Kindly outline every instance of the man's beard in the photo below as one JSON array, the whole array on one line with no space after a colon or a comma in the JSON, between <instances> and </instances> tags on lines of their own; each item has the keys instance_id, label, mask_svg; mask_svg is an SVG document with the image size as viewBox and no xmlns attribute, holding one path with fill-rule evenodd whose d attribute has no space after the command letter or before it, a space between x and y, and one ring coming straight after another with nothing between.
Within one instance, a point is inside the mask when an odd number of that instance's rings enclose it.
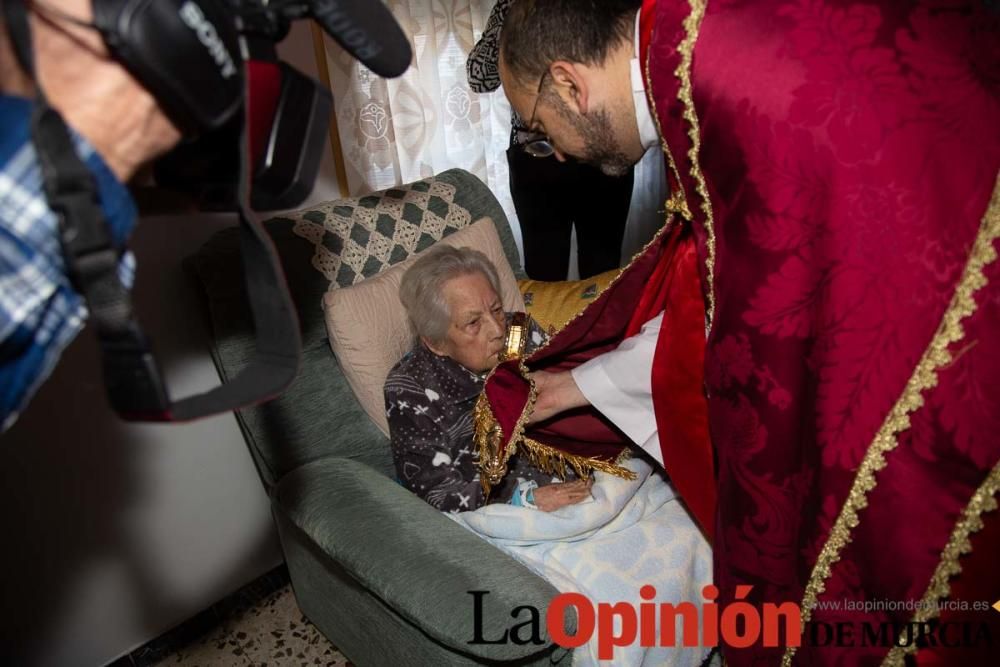
<instances>
[{"instance_id":1,"label":"man's beard","mask_svg":"<svg viewBox=\"0 0 1000 667\"><path fill-rule=\"evenodd\" d=\"M597 167L606 175L613 177L621 177L627 174L632 170L634 163L622 150L617 143L612 127L609 113L604 109L597 109L584 116L574 115L573 123L584 142L584 153L579 159L583 162Z\"/></svg>"},{"instance_id":2,"label":"man's beard","mask_svg":"<svg viewBox=\"0 0 1000 667\"><path fill-rule=\"evenodd\" d=\"M583 155L572 155L580 162L597 167L605 174L612 177L621 177L629 173L636 162L628 157L617 142L608 110L603 108L590 111L586 115L575 113L563 99L550 88L542 93L564 119L572 125L584 142Z\"/></svg>"}]
</instances>

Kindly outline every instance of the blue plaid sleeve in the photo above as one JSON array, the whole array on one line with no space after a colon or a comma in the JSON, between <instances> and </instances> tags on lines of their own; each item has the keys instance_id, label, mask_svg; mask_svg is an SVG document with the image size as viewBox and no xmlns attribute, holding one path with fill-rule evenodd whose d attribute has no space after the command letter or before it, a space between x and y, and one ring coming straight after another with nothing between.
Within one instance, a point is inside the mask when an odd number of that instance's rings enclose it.
<instances>
[{"instance_id":1,"label":"blue plaid sleeve","mask_svg":"<svg viewBox=\"0 0 1000 667\"><path fill-rule=\"evenodd\" d=\"M48 377L63 351L81 329L87 314L85 304L66 278L58 235L58 222L45 200L37 157L30 139L30 118L32 103L24 99L0 95L0 179L0 431L9 428L43 381ZM81 137L74 134L76 150L96 178L102 206L115 244L122 248L135 222L136 210L128 191L116 178L93 148ZM126 286L131 286L134 272L134 257L124 251L119 266L119 275Z\"/></svg>"}]
</instances>

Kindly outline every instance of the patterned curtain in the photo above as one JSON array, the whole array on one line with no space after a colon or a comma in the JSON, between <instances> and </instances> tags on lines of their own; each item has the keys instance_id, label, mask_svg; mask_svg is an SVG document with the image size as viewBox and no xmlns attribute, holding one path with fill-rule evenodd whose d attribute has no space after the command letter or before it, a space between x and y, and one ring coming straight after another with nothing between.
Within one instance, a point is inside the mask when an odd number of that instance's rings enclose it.
<instances>
[{"instance_id":1,"label":"patterned curtain","mask_svg":"<svg viewBox=\"0 0 1000 667\"><path fill-rule=\"evenodd\" d=\"M412 41L415 64L401 77L388 80L378 77L349 57L334 41L324 35L324 52L335 101L336 115L349 192L341 194L354 196L421 179L454 167L464 168L481 178L496 195L506 213L520 248L520 232L510 193L506 155L510 134L510 107L501 89L491 94L474 94L467 85L465 64L467 55L480 37L495 0L390 0L386 3ZM657 188L648 186L656 178L640 178L645 169L636 172L636 184L624 251L626 257L651 236L663 218L654 213L664 200Z\"/></svg>"},{"instance_id":2,"label":"patterned curtain","mask_svg":"<svg viewBox=\"0 0 1000 667\"><path fill-rule=\"evenodd\" d=\"M505 152L509 141L510 109L502 92L485 95L474 94L467 86L465 64L467 55L481 34L493 0L390 0L386 3L411 39L414 52L414 64L402 77L387 80L377 76L347 56L329 37L324 37L325 54L335 99L336 113L350 195L356 195L424 178L452 167L461 167L479 176L497 194L509 215L514 213L509 194Z\"/></svg>"}]
</instances>

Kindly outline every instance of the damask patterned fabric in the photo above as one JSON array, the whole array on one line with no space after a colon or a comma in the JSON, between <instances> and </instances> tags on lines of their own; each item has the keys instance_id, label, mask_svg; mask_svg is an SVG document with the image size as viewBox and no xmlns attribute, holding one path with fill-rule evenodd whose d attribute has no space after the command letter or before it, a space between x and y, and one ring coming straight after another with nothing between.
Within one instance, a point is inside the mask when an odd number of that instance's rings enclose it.
<instances>
[{"instance_id":1,"label":"damask patterned fabric","mask_svg":"<svg viewBox=\"0 0 1000 667\"><path fill-rule=\"evenodd\" d=\"M419 343L390 372L385 385L385 402L392 450L399 481L407 488L439 510L453 512L473 510L487 503L479 479L478 452L473 443L473 410L483 386L483 378L467 369L451 358L437 355ZM503 482L491 491L489 502L508 502L520 481L535 481L540 487L560 480L542 472L516 455ZM532 350L543 342L545 333L530 319L530 334L527 349Z\"/></svg>"},{"instance_id":2,"label":"damask patterned fabric","mask_svg":"<svg viewBox=\"0 0 1000 667\"><path fill-rule=\"evenodd\" d=\"M1000 598L993 496L1000 487L1000 346L992 333L1000 329L1000 271L995 243L1000 234L1000 14L992 2L952 0L895 2L780 0L754 2L658 0L648 71L657 114L699 242L702 284L711 326L704 368L717 466L716 578L725 604L739 585L752 585L751 602L801 601L806 620L861 627L934 618L936 599L947 596L962 569L978 573L973 599ZM924 601L924 610L818 608L817 601ZM745 650L727 650L731 665L778 664L784 651L755 645ZM854 644L849 664L879 664L883 658L902 662L902 648ZM796 665L844 664L844 650L806 644L795 655ZM994 540L958 561L983 519ZM947 654L954 664L985 664L954 649ZM992 570L974 566L985 558L994 563ZM975 622L992 622L989 610Z\"/></svg>"}]
</instances>

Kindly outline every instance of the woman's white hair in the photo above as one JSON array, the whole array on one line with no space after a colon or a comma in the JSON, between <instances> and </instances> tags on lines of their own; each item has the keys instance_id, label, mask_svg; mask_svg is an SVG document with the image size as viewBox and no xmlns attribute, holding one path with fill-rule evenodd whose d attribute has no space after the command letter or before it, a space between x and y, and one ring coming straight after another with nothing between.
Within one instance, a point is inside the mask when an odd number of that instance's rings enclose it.
<instances>
[{"instance_id":1,"label":"woman's white hair","mask_svg":"<svg viewBox=\"0 0 1000 667\"><path fill-rule=\"evenodd\" d=\"M399 295L417 336L425 338L433 344L439 344L444 341L451 322L451 314L443 292L444 284L451 279L464 275L479 273L486 278L498 296L501 295L499 279L495 266L483 253L468 247L455 247L443 244L438 244L425 252L403 275Z\"/></svg>"}]
</instances>

